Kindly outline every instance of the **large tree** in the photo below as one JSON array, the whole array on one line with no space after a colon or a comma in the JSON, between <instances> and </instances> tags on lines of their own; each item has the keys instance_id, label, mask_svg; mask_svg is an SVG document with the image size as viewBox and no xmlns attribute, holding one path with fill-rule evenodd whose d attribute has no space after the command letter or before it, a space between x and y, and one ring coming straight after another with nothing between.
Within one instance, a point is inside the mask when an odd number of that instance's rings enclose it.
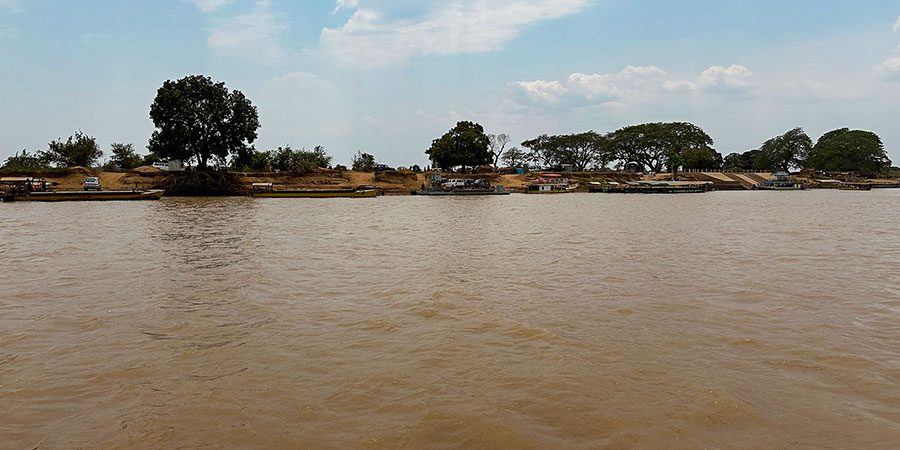
<instances>
[{"instance_id":1,"label":"large tree","mask_svg":"<svg viewBox=\"0 0 900 450\"><path fill-rule=\"evenodd\" d=\"M223 164L228 155L244 157L253 150L250 145L257 137L257 130L260 126L256 107L238 90L231 91L221 82L215 83L208 77L193 74L176 81L168 80L159 89L150 111L150 116L156 128L149 142L148 149L163 158L197 162L198 168L205 169L211 158Z\"/></svg>"},{"instance_id":2,"label":"large tree","mask_svg":"<svg viewBox=\"0 0 900 450\"><path fill-rule=\"evenodd\" d=\"M801 128L797 127L781 135L768 140L759 148L760 152L753 164L753 168L759 170L764 170L775 169L783 171L787 171L793 168L801 168L812 146L812 141Z\"/></svg>"},{"instance_id":3,"label":"large tree","mask_svg":"<svg viewBox=\"0 0 900 450\"><path fill-rule=\"evenodd\" d=\"M671 166L669 159L678 159L674 163L683 161L686 150L706 148L711 150L713 139L699 127L693 124L684 122L673 122L671 123L649 123L631 126L620 129L611 134L610 147L620 159L626 162L636 162L647 170L655 172L662 172L664 168Z\"/></svg>"},{"instance_id":4,"label":"large tree","mask_svg":"<svg viewBox=\"0 0 900 450\"><path fill-rule=\"evenodd\" d=\"M878 135L872 132L860 130L850 130L846 128L841 128L827 133L820 137L816 144L809 153L805 167L828 171L855 171L867 174L874 174L891 167L891 162L884 151L883 143Z\"/></svg>"},{"instance_id":5,"label":"large tree","mask_svg":"<svg viewBox=\"0 0 900 450\"><path fill-rule=\"evenodd\" d=\"M64 142L60 139L54 140L48 144L48 150L43 153L44 158L58 167L89 166L93 166L103 154L94 137L88 136L79 130L75 135L71 136Z\"/></svg>"},{"instance_id":6,"label":"large tree","mask_svg":"<svg viewBox=\"0 0 900 450\"><path fill-rule=\"evenodd\" d=\"M466 167L490 164L492 160L492 156L489 150L490 141L480 124L461 120L457 125L446 133L440 138L433 140L431 147L426 152L434 165L446 171L458 166Z\"/></svg>"},{"instance_id":7,"label":"large tree","mask_svg":"<svg viewBox=\"0 0 900 450\"><path fill-rule=\"evenodd\" d=\"M521 145L531 149L530 157L534 160L542 163L546 166L553 166L565 164L571 164L575 170L582 171L593 166L604 167L616 158L610 150L608 137L592 131L587 132L564 135L542 135L530 140L522 142Z\"/></svg>"}]
</instances>

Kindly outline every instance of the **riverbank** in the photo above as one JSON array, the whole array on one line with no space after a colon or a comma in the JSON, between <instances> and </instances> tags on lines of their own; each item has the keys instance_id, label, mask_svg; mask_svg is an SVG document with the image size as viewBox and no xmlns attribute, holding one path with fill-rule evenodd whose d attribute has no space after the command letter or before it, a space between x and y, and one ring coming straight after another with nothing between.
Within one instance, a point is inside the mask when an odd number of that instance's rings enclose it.
<instances>
[{"instance_id":1,"label":"riverbank","mask_svg":"<svg viewBox=\"0 0 900 450\"><path fill-rule=\"evenodd\" d=\"M320 169L312 173L300 174L285 172L229 172L230 178L234 180L239 191L249 192L252 183L272 182L276 189L332 189L351 188L361 185L372 185L387 194L405 194L422 187L429 174L441 172L417 173L407 170L376 172L362 172L347 170ZM165 189L171 186L173 180L191 172L167 172L148 166L143 166L131 171L123 172L100 171L82 167L58 170L36 171L5 171L0 175L5 177L22 176L43 178L53 183L54 188L65 190L81 190L85 176L95 176L100 178L103 189ZM524 184L535 178L535 173L502 175L496 173L467 175L440 173L447 178L466 178L489 179L493 185L499 185L511 192L522 192ZM586 184L593 181L608 181L624 182L641 179L640 175L621 172L584 172L567 174L572 181L581 184L586 191Z\"/></svg>"}]
</instances>

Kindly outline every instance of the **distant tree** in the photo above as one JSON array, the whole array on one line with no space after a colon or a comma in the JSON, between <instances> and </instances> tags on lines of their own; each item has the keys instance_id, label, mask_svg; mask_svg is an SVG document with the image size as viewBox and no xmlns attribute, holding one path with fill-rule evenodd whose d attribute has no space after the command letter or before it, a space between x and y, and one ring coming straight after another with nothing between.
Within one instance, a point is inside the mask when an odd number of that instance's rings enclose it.
<instances>
[{"instance_id":1,"label":"distant tree","mask_svg":"<svg viewBox=\"0 0 900 450\"><path fill-rule=\"evenodd\" d=\"M782 135L773 138L768 140L761 146L759 154L753 164L754 169L763 170L775 169L783 171L787 171L793 168L801 168L812 146L812 141L800 127L791 130Z\"/></svg>"},{"instance_id":2,"label":"distant tree","mask_svg":"<svg viewBox=\"0 0 900 450\"><path fill-rule=\"evenodd\" d=\"M455 167L462 166L463 168L489 164L492 158L489 148L489 139L484 133L482 126L476 123L461 120L457 125L446 133L440 138L434 140L431 146L426 152L434 165L446 171L451 170Z\"/></svg>"},{"instance_id":3,"label":"distant tree","mask_svg":"<svg viewBox=\"0 0 900 450\"><path fill-rule=\"evenodd\" d=\"M509 167L527 167L529 160L528 154L517 147L512 147L505 151L502 157L502 160L505 165Z\"/></svg>"},{"instance_id":4,"label":"distant tree","mask_svg":"<svg viewBox=\"0 0 900 450\"><path fill-rule=\"evenodd\" d=\"M97 143L95 138L88 136L82 132L78 131L64 142L60 139L54 140L48 144L48 149L44 154L48 161L55 165L56 167L93 166L103 154Z\"/></svg>"},{"instance_id":5,"label":"distant tree","mask_svg":"<svg viewBox=\"0 0 900 450\"><path fill-rule=\"evenodd\" d=\"M273 169L297 173L306 173L311 172L320 167L329 167L332 157L327 154L323 146L316 146L311 152L303 149L298 150L294 150L289 146L285 146L269 152L271 165Z\"/></svg>"},{"instance_id":6,"label":"distant tree","mask_svg":"<svg viewBox=\"0 0 900 450\"><path fill-rule=\"evenodd\" d=\"M239 157L232 158L231 165L231 170L240 171L265 171L271 168L271 159L270 152L260 151L254 149L250 152L245 152Z\"/></svg>"},{"instance_id":7,"label":"distant tree","mask_svg":"<svg viewBox=\"0 0 900 450\"><path fill-rule=\"evenodd\" d=\"M333 157L327 154L325 147L317 144L312 151L301 151L301 157L313 163L316 168L330 168Z\"/></svg>"},{"instance_id":8,"label":"distant tree","mask_svg":"<svg viewBox=\"0 0 900 450\"><path fill-rule=\"evenodd\" d=\"M134 144L114 143L111 146L112 155L108 163L114 168L122 170L130 170L142 164L143 158L135 152L133 145Z\"/></svg>"},{"instance_id":9,"label":"distant tree","mask_svg":"<svg viewBox=\"0 0 900 450\"><path fill-rule=\"evenodd\" d=\"M530 150L527 154L527 159L532 162L542 165L544 167L554 166L562 164L560 157L559 146L554 138L547 134L543 134L533 139L524 141L520 145Z\"/></svg>"},{"instance_id":10,"label":"distant tree","mask_svg":"<svg viewBox=\"0 0 900 450\"><path fill-rule=\"evenodd\" d=\"M373 172L375 164L375 158L373 155L359 151L353 158L352 163L352 170L356 171L365 172Z\"/></svg>"},{"instance_id":11,"label":"distant tree","mask_svg":"<svg viewBox=\"0 0 900 450\"><path fill-rule=\"evenodd\" d=\"M215 83L208 77L194 74L175 81L168 80L159 89L150 111L150 117L156 127L149 142L148 149L163 158L197 162L198 168L205 169L211 159L221 164L230 155L241 157L253 151L250 146L257 137L257 130L260 126L256 107L239 90L230 91L222 82Z\"/></svg>"},{"instance_id":12,"label":"distant tree","mask_svg":"<svg viewBox=\"0 0 900 450\"><path fill-rule=\"evenodd\" d=\"M629 162L635 162L651 171L660 172L666 167L672 166L669 160L673 158L684 159L684 152L689 149L710 148L713 144L713 139L699 127L690 123L680 122L670 123L650 123L626 127L618 130L610 135L610 147L619 159Z\"/></svg>"},{"instance_id":13,"label":"distant tree","mask_svg":"<svg viewBox=\"0 0 900 450\"><path fill-rule=\"evenodd\" d=\"M820 137L816 144L809 153L806 163L806 167L826 171L855 171L866 174L876 174L891 167L891 162L884 150L883 144L879 136L872 132L860 130L850 130L846 128L841 128L827 133Z\"/></svg>"},{"instance_id":14,"label":"distant tree","mask_svg":"<svg viewBox=\"0 0 900 450\"><path fill-rule=\"evenodd\" d=\"M754 162L758 156L760 151L755 149L740 153L731 153L724 158L723 165L723 169L730 170L752 170Z\"/></svg>"},{"instance_id":15,"label":"distant tree","mask_svg":"<svg viewBox=\"0 0 900 450\"><path fill-rule=\"evenodd\" d=\"M531 149L530 157L544 164L545 167L566 164L571 164L576 171L583 171L592 166L604 167L614 160L614 154L610 150L608 137L589 130L588 132L564 135L541 135L534 139L523 142L520 144Z\"/></svg>"},{"instance_id":16,"label":"distant tree","mask_svg":"<svg viewBox=\"0 0 900 450\"><path fill-rule=\"evenodd\" d=\"M50 162L48 156L43 152L39 151L33 154L29 154L24 148L20 153L17 153L7 158L2 168L6 169L27 170L36 170L45 169L50 167Z\"/></svg>"},{"instance_id":17,"label":"distant tree","mask_svg":"<svg viewBox=\"0 0 900 450\"><path fill-rule=\"evenodd\" d=\"M489 144L489 150L492 156L494 170L498 168L498 162L503 154L505 147L509 142L509 136L505 134L488 134Z\"/></svg>"},{"instance_id":18,"label":"distant tree","mask_svg":"<svg viewBox=\"0 0 900 450\"><path fill-rule=\"evenodd\" d=\"M722 168L723 163L723 159L720 153L708 147L692 147L684 150L681 155L681 163L684 169L705 170L716 170Z\"/></svg>"},{"instance_id":19,"label":"distant tree","mask_svg":"<svg viewBox=\"0 0 900 450\"><path fill-rule=\"evenodd\" d=\"M150 166L154 163L158 162L162 160L159 156L159 155L154 152L150 151L147 155L144 156L142 161L140 165L143 166Z\"/></svg>"}]
</instances>

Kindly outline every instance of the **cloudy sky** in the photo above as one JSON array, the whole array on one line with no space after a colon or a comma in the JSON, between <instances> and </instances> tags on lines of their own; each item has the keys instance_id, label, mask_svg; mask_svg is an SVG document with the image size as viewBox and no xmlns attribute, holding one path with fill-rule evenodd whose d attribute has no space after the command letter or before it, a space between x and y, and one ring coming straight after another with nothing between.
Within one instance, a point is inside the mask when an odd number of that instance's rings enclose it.
<instances>
[{"instance_id":1,"label":"cloudy sky","mask_svg":"<svg viewBox=\"0 0 900 450\"><path fill-rule=\"evenodd\" d=\"M201 73L245 93L259 109L261 124L257 148L325 146L338 163L347 164L358 149L392 165L426 164L425 148L459 120L479 121L489 133L508 133L516 143L544 133L601 132L649 121L690 121L706 129L722 154L757 148L764 140L801 125L814 140L828 130L845 126L878 132L896 166L900 157L900 0L756 0L752 1L672 0L173 0L139 1L0 0L0 159L20 150L43 150L49 141L81 130L96 137L107 153L111 142L130 142L143 152L153 128L147 112L158 88L166 80Z\"/></svg>"}]
</instances>

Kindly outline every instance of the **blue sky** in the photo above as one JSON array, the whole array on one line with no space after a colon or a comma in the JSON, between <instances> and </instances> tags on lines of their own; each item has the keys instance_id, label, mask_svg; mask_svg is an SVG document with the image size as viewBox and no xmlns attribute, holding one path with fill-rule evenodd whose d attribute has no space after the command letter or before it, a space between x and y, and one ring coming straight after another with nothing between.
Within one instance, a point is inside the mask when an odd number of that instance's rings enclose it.
<instances>
[{"instance_id":1,"label":"blue sky","mask_svg":"<svg viewBox=\"0 0 900 450\"><path fill-rule=\"evenodd\" d=\"M427 164L426 147L460 120L481 122L488 133L508 133L515 144L543 133L602 132L649 121L690 121L706 129L722 154L756 148L765 140L800 125L815 140L826 131L845 126L878 132L895 166L900 164L900 0L855 2L823 0L740 1L580 0L328 0L308 1L266 0L105 0L82 2L54 0L0 0L0 145L0 160L21 149L43 150L49 141L81 131L96 137L107 154L110 142L131 142L143 153L153 128L148 112L157 89L166 80L201 73L244 92L259 109L261 123L256 148L325 146L338 163L347 164L358 149L392 165Z\"/></svg>"}]
</instances>

